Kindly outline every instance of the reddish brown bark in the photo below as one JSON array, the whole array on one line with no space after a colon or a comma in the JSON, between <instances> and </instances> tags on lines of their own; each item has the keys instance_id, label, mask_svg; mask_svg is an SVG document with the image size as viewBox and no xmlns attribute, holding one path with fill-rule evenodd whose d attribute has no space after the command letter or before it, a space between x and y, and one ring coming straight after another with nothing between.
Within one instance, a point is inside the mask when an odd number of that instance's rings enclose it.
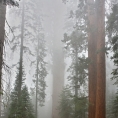
<instances>
[{"instance_id":1,"label":"reddish brown bark","mask_svg":"<svg viewBox=\"0 0 118 118\"><path fill-rule=\"evenodd\" d=\"M105 85L106 87L105 82L106 84L105 80L106 76L105 71L105 0L96 0L97 4L97 53L98 51L97 56L97 82L96 97L96 113L95 118L105 118Z\"/></svg>"},{"instance_id":2,"label":"reddish brown bark","mask_svg":"<svg viewBox=\"0 0 118 118\"><path fill-rule=\"evenodd\" d=\"M95 114L96 102L96 82L97 74L97 70L96 57L97 59L96 48L97 43L96 40L96 16L94 0L89 0L87 1L88 5L88 57L90 61L89 66L89 103L88 118L95 118Z\"/></svg>"}]
</instances>

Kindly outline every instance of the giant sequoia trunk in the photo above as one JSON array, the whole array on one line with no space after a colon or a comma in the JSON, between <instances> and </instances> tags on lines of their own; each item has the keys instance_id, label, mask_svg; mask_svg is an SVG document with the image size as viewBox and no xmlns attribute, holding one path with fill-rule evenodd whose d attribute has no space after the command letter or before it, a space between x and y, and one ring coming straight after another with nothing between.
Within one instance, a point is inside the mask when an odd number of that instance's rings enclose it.
<instances>
[{"instance_id":1,"label":"giant sequoia trunk","mask_svg":"<svg viewBox=\"0 0 118 118\"><path fill-rule=\"evenodd\" d=\"M0 5L0 118L1 116L1 96L2 90L1 86L2 78L2 73L3 59L3 51L5 36L5 19L6 11L6 7L4 4L3 6L1 2Z\"/></svg>"},{"instance_id":2,"label":"giant sequoia trunk","mask_svg":"<svg viewBox=\"0 0 118 118\"><path fill-rule=\"evenodd\" d=\"M23 5L22 14L22 18L21 31L21 41L20 52L20 56L19 69L19 85L18 88L19 86L18 90L18 95L20 100L21 93L22 81L23 77L22 79L23 69L23 47L24 33L24 0L23 1Z\"/></svg>"},{"instance_id":3,"label":"giant sequoia trunk","mask_svg":"<svg viewBox=\"0 0 118 118\"><path fill-rule=\"evenodd\" d=\"M96 28L96 14L94 0L88 0L88 57L90 61L89 66L89 111L88 118L95 118L95 114L96 100L96 82L97 72L96 68L97 70L96 57L97 57L96 44L97 43L96 36L97 31Z\"/></svg>"},{"instance_id":4,"label":"giant sequoia trunk","mask_svg":"<svg viewBox=\"0 0 118 118\"><path fill-rule=\"evenodd\" d=\"M52 110L52 115L53 117L51 118L59 118L59 112L57 108L58 108L59 104L59 97L61 93L62 89L64 85L64 63L63 56L60 54L64 54L60 51L62 50L58 50L57 52L54 52L55 57L54 55L53 60L53 96L51 97L53 97L52 101L53 99Z\"/></svg>"},{"instance_id":5,"label":"giant sequoia trunk","mask_svg":"<svg viewBox=\"0 0 118 118\"><path fill-rule=\"evenodd\" d=\"M105 0L96 0L97 6L97 83L96 98L96 113L95 118L105 118L105 85L106 87L105 82L106 84L105 80L106 78L105 69Z\"/></svg>"},{"instance_id":6,"label":"giant sequoia trunk","mask_svg":"<svg viewBox=\"0 0 118 118\"><path fill-rule=\"evenodd\" d=\"M52 102L52 115L53 117L51 118L59 118L59 112L57 108L58 108L59 104L59 97L61 93L62 89L64 85L64 60L63 53L61 47L59 47L60 45L60 41L54 40L56 41L53 41L55 47L56 45L56 49L54 49L53 54L53 94L52 99L53 97ZM59 38L55 37L56 38L58 39Z\"/></svg>"},{"instance_id":7,"label":"giant sequoia trunk","mask_svg":"<svg viewBox=\"0 0 118 118\"><path fill-rule=\"evenodd\" d=\"M61 0L59 3L59 0L57 0L55 3L55 0L53 1L54 3L54 10L56 10L55 13L56 13L53 20L54 20L54 32L53 47L53 88L52 103L52 118L59 118L59 112L58 108L59 104L59 99L60 99L59 97L63 88L64 84L64 58L61 41L63 39L62 35L63 37L62 25L63 27L63 20L62 22L63 16L62 18L63 14L63 10L62 12L63 9L60 9L61 5Z\"/></svg>"}]
</instances>

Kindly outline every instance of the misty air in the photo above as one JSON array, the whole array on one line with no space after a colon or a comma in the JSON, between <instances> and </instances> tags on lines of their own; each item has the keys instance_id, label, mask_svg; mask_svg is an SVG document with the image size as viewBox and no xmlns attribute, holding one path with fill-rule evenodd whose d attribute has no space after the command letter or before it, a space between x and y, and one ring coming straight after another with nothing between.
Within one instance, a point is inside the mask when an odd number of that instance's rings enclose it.
<instances>
[{"instance_id":1,"label":"misty air","mask_svg":"<svg viewBox=\"0 0 118 118\"><path fill-rule=\"evenodd\" d=\"M118 118L118 0L0 0L0 118Z\"/></svg>"}]
</instances>

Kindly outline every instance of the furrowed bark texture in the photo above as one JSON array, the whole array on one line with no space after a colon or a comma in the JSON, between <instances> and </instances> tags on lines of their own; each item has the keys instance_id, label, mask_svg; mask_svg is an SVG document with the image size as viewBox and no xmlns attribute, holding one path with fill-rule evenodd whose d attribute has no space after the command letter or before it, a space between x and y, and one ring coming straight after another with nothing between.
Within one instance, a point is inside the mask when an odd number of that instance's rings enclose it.
<instances>
[{"instance_id":1,"label":"furrowed bark texture","mask_svg":"<svg viewBox=\"0 0 118 118\"><path fill-rule=\"evenodd\" d=\"M95 118L105 118L105 90L106 84L105 86L106 81L105 78L106 80L105 64L105 0L96 0L97 10L97 53L98 51L97 56L97 84L96 88L97 86L96 93L96 113Z\"/></svg>"},{"instance_id":2,"label":"furrowed bark texture","mask_svg":"<svg viewBox=\"0 0 118 118\"><path fill-rule=\"evenodd\" d=\"M96 48L97 43L96 36L96 16L95 7L94 0L89 0L87 1L88 5L87 3L88 7L88 57L90 61L89 66L89 70L88 68L89 72L89 103L88 118L95 118L95 114L96 110L95 112L96 104L96 86L97 70L97 66L96 61L97 57Z\"/></svg>"},{"instance_id":3,"label":"furrowed bark texture","mask_svg":"<svg viewBox=\"0 0 118 118\"><path fill-rule=\"evenodd\" d=\"M6 7L4 4L3 6L1 2L0 5L0 118L1 116L1 96L2 90L1 86L2 82L2 73L3 59L3 50L5 38L5 21L6 11Z\"/></svg>"}]
</instances>

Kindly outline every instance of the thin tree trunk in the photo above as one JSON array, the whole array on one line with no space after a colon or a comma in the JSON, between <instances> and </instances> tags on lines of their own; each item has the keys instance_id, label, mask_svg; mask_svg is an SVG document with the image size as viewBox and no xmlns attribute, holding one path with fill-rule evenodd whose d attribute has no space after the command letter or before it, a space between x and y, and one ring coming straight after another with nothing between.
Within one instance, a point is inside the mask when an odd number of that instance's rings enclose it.
<instances>
[{"instance_id":1,"label":"thin tree trunk","mask_svg":"<svg viewBox=\"0 0 118 118\"><path fill-rule=\"evenodd\" d=\"M105 70L106 72L105 65L105 0L96 0L97 12L97 53L98 51L97 56L97 83L96 98L96 113L95 118L104 118L106 117L105 113L106 115L105 110L105 96L106 80L106 74Z\"/></svg>"},{"instance_id":2,"label":"thin tree trunk","mask_svg":"<svg viewBox=\"0 0 118 118\"><path fill-rule=\"evenodd\" d=\"M90 61L89 66L89 103L88 118L95 118L95 111L96 113L95 109L96 107L95 108L96 104L96 85L97 71L97 67L96 60L97 56L96 51L97 53L96 48L97 43L96 38L96 18L95 5L94 0L87 0L88 2L87 1L88 5L88 57Z\"/></svg>"},{"instance_id":3,"label":"thin tree trunk","mask_svg":"<svg viewBox=\"0 0 118 118\"><path fill-rule=\"evenodd\" d=\"M36 100L35 105L36 117L37 118L37 94L38 82L38 75L37 73L36 85ZM37 69L37 71L38 71L38 70Z\"/></svg>"},{"instance_id":4,"label":"thin tree trunk","mask_svg":"<svg viewBox=\"0 0 118 118\"><path fill-rule=\"evenodd\" d=\"M1 88L2 80L2 73L3 59L3 50L5 38L5 21L6 11L6 7L4 4L3 6L1 2L0 5L0 118L1 116L1 100L2 86Z\"/></svg>"},{"instance_id":5,"label":"thin tree trunk","mask_svg":"<svg viewBox=\"0 0 118 118\"><path fill-rule=\"evenodd\" d=\"M75 118L77 117L77 108L78 106L76 104L77 104L78 92L78 73L77 69L78 65L78 51L76 47L75 54L75 65L76 63L75 68L75 72L76 76L75 74Z\"/></svg>"},{"instance_id":6,"label":"thin tree trunk","mask_svg":"<svg viewBox=\"0 0 118 118\"><path fill-rule=\"evenodd\" d=\"M77 69L78 63L78 52L76 47L75 56L75 64L76 62L75 69L75 75L76 73L75 78L75 96L78 97L78 73Z\"/></svg>"},{"instance_id":7,"label":"thin tree trunk","mask_svg":"<svg viewBox=\"0 0 118 118\"><path fill-rule=\"evenodd\" d=\"M36 78L37 76L36 81L36 101L35 105L36 109L35 107L36 113L36 118L38 118L37 109L38 111L38 105L37 107L38 101L37 99L38 95L37 97L38 93L37 94L38 90L38 78L39 80L38 76L38 72L39 60L38 62L39 58L38 60L39 56L38 58L39 52L39 37L38 39L37 52L37 68L36 66L37 69L36 75L37 74Z\"/></svg>"},{"instance_id":8,"label":"thin tree trunk","mask_svg":"<svg viewBox=\"0 0 118 118\"><path fill-rule=\"evenodd\" d=\"M22 71L23 63L23 47L24 33L24 0L23 1L23 5L22 14L22 18L21 31L21 40L20 53L20 57L19 70L19 86L18 90L19 88L18 93L19 98L20 100L21 92L22 83L22 79L23 69Z\"/></svg>"}]
</instances>

